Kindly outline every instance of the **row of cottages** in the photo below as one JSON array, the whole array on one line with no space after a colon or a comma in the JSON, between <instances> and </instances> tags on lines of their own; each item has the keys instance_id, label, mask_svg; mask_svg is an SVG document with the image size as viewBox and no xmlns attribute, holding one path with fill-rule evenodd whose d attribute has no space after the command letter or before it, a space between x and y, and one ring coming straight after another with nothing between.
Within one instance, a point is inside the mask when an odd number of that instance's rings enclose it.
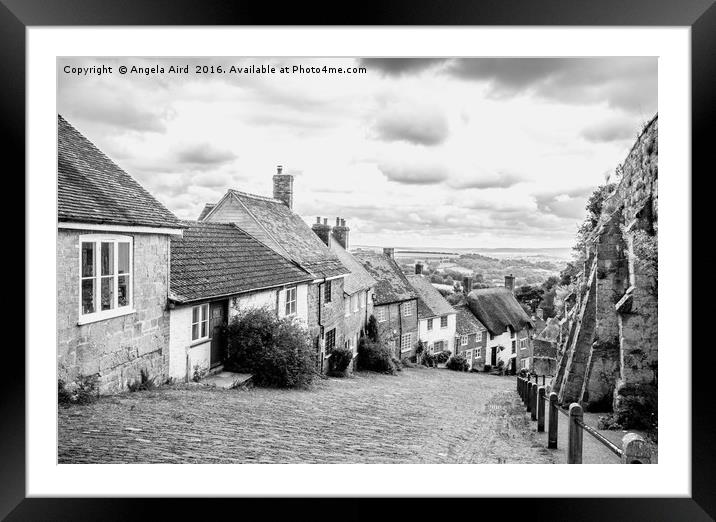
<instances>
[{"instance_id":1,"label":"row of cottages","mask_svg":"<svg viewBox=\"0 0 716 522\"><path fill-rule=\"evenodd\" d=\"M100 375L99 388L102 393L123 388L145 368L153 375L166 377L170 324L167 302L170 276L170 239L181 236L184 225L167 209L60 116L58 116L58 146L57 245L56 249L58 378L68 382L80 376Z\"/></svg>"},{"instance_id":2,"label":"row of cottages","mask_svg":"<svg viewBox=\"0 0 716 522\"><path fill-rule=\"evenodd\" d=\"M223 326L242 309L264 307L275 312L278 317L293 317L305 327L308 323L307 289L314 276L266 246L233 224L206 222L186 222L183 236L172 239L171 248L169 376L184 381L202 376L223 364L227 342L223 333Z\"/></svg>"},{"instance_id":3,"label":"row of cottages","mask_svg":"<svg viewBox=\"0 0 716 522\"><path fill-rule=\"evenodd\" d=\"M144 370L161 380L170 377L184 380L221 365L226 343L220 326L245 307L265 306L304 323L313 337L319 370L325 371L332 349L342 345L357 353L358 338L373 310L374 279L348 251L348 228L343 221L329 233L335 241L324 242L293 210L293 177L278 171L273 180L273 199L230 190L217 204L207 206L197 222L181 221L58 114L57 334L59 379L69 382L81 376L98 375L101 394L123 389Z\"/></svg>"},{"instance_id":4,"label":"row of cottages","mask_svg":"<svg viewBox=\"0 0 716 522\"><path fill-rule=\"evenodd\" d=\"M363 251L353 254L376 282L373 293L373 314L376 319L379 337L390 349L394 357L399 358L415 356L415 350L419 337L418 302L418 294L400 267L394 260L394 248L383 248L383 254Z\"/></svg>"}]
</instances>

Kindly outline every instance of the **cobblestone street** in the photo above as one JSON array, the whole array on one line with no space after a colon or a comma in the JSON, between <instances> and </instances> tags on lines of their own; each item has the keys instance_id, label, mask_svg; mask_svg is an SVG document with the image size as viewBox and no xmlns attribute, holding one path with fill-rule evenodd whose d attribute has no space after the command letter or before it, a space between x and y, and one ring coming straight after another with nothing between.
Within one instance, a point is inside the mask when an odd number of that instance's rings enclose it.
<instances>
[{"instance_id":1,"label":"cobblestone street","mask_svg":"<svg viewBox=\"0 0 716 522\"><path fill-rule=\"evenodd\" d=\"M153 391L130 393L104 398L92 405L59 409L59 440L58 457L60 463L533 463L553 463L554 457L536 436L534 423L529 422L515 390L515 378L473 373L459 373L446 370L405 369L396 376L360 372L349 378L321 380L309 390L277 390L273 389L223 390L190 385L167 386Z\"/></svg>"}]
</instances>

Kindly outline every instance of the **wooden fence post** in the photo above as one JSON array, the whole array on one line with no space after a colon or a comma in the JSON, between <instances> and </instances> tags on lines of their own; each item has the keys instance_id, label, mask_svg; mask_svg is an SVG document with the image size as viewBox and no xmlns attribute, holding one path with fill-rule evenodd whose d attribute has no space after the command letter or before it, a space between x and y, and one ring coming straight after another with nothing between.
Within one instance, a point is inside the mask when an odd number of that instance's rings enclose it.
<instances>
[{"instance_id":1,"label":"wooden fence post","mask_svg":"<svg viewBox=\"0 0 716 522\"><path fill-rule=\"evenodd\" d=\"M622 455L621 462L624 464L651 464L651 451L645 440L639 435L635 433L627 433L622 440Z\"/></svg>"},{"instance_id":2,"label":"wooden fence post","mask_svg":"<svg viewBox=\"0 0 716 522\"><path fill-rule=\"evenodd\" d=\"M557 449L558 429L558 422L559 412L557 411L558 405L557 407L558 394L552 391L549 396L550 407L549 414L548 439L548 448L553 449Z\"/></svg>"},{"instance_id":3,"label":"wooden fence post","mask_svg":"<svg viewBox=\"0 0 716 522\"><path fill-rule=\"evenodd\" d=\"M545 428L545 387L541 385L538 389L537 398L537 432L544 432Z\"/></svg>"},{"instance_id":4,"label":"wooden fence post","mask_svg":"<svg viewBox=\"0 0 716 522\"><path fill-rule=\"evenodd\" d=\"M537 420L537 389L538 385L535 383L531 383L531 406L530 410L531 414L531 420L533 421Z\"/></svg>"},{"instance_id":5,"label":"wooden fence post","mask_svg":"<svg viewBox=\"0 0 716 522\"><path fill-rule=\"evenodd\" d=\"M568 464L582 464L583 430L577 423L577 421L583 421L583 408L577 403L571 403L569 410L569 430L568 453Z\"/></svg>"}]
</instances>

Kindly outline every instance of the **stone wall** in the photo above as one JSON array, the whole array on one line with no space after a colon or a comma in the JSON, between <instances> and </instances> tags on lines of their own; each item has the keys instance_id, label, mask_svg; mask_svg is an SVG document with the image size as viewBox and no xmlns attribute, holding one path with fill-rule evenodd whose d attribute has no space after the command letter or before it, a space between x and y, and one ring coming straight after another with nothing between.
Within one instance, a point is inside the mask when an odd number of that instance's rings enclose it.
<instances>
[{"instance_id":1,"label":"stone wall","mask_svg":"<svg viewBox=\"0 0 716 522\"><path fill-rule=\"evenodd\" d=\"M309 331L313 340L318 356L319 368L324 374L328 369L325 347L325 334L335 328L335 347L342 347L345 341L344 304L343 277L331 280L331 302L325 302L325 282L311 284L308 288L308 319Z\"/></svg>"},{"instance_id":2,"label":"stone wall","mask_svg":"<svg viewBox=\"0 0 716 522\"><path fill-rule=\"evenodd\" d=\"M127 315L79 325L79 279L80 255L79 236L93 232L59 229L57 239L57 336L58 378L71 382L81 376L99 375L100 393L111 393L125 388L128 383L140 377L140 370L144 369L159 380L168 377L169 314L167 308L169 253L169 236L156 234L120 234L133 237L133 276L132 284L134 312Z\"/></svg>"},{"instance_id":3,"label":"stone wall","mask_svg":"<svg viewBox=\"0 0 716 522\"><path fill-rule=\"evenodd\" d=\"M623 412L635 404L650 402L656 396L658 332L657 312L658 304L656 269L644 255L639 242L655 245L658 227L658 120L656 116L642 131L620 168L621 176L613 193L606 199L597 225L586 242L586 266L577 283L577 300L573 314L568 321L569 330L552 384L562 403L580 402L586 410Z\"/></svg>"},{"instance_id":4,"label":"stone wall","mask_svg":"<svg viewBox=\"0 0 716 522\"><path fill-rule=\"evenodd\" d=\"M377 322L379 338L384 344L389 345L391 341L395 341L395 348L394 355L399 358L415 356L415 346L419 338L419 330L417 310L417 301L413 300L413 307L414 311L412 315L406 317L402 313L402 308L406 302L375 306L376 311L380 308L385 309L385 315L386 321ZM413 341L411 350L401 353L400 348L400 344L401 336L408 333L413 333Z\"/></svg>"}]
</instances>

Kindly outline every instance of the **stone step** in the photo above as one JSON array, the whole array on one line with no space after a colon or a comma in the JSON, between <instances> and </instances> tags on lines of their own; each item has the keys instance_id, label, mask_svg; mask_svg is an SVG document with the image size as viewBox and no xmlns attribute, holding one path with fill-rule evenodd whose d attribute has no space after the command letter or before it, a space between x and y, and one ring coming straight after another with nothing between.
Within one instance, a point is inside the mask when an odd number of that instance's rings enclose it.
<instances>
[{"instance_id":1,"label":"stone step","mask_svg":"<svg viewBox=\"0 0 716 522\"><path fill-rule=\"evenodd\" d=\"M241 386L245 386L249 385L252 378L252 374L223 371L219 372L208 376L200 380L200 383L204 385L227 389L232 389Z\"/></svg>"}]
</instances>

